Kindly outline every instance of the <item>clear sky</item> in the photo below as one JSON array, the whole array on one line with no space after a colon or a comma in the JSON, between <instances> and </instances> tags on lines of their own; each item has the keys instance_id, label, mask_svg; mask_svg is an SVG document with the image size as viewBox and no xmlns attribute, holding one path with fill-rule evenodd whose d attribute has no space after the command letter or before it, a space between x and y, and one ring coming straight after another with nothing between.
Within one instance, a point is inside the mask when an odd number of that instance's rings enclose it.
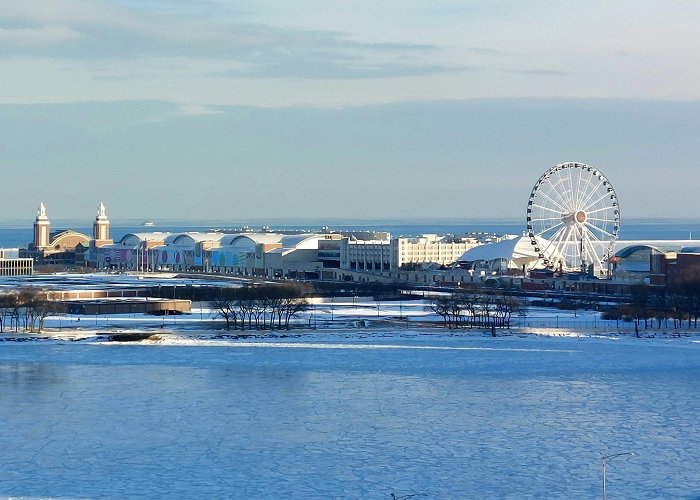
<instances>
[{"instance_id":1,"label":"clear sky","mask_svg":"<svg viewBox=\"0 0 700 500\"><path fill-rule=\"evenodd\" d=\"M4 179L0 207L4 219L32 218L41 200L53 218L92 218L99 202L104 200L111 218L225 219L268 218L523 218L529 192L540 174L553 164L574 160L593 164L606 174L618 192L624 217L698 217L700 213L698 145L700 134L700 3L695 0L533 0L350 0L339 2L323 0L0 0L0 171Z\"/></svg>"}]
</instances>

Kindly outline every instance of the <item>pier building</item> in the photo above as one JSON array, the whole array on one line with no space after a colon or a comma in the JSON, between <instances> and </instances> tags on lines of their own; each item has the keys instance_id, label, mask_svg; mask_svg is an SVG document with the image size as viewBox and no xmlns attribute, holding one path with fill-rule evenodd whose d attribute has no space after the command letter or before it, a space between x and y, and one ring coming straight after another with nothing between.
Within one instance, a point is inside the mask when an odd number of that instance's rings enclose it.
<instances>
[{"instance_id":1,"label":"pier building","mask_svg":"<svg viewBox=\"0 0 700 500\"><path fill-rule=\"evenodd\" d=\"M6 249L0 248L0 276L20 276L33 274L33 267L34 259L24 257L20 257L20 249L16 248Z\"/></svg>"},{"instance_id":2,"label":"pier building","mask_svg":"<svg viewBox=\"0 0 700 500\"><path fill-rule=\"evenodd\" d=\"M100 203L93 224L92 237L73 230L52 230L46 207L41 202L34 222L33 240L26 248L0 254L0 275L31 274L37 265L51 264L84 265L103 270L187 272L318 280L409 282L415 284L454 284L503 279L508 287L532 281L531 272L542 257L536 247L549 248L545 240L534 246L531 237L505 236L466 233L459 237L433 234L394 237L388 232L370 231L334 232L326 228L319 232L273 232L266 228L258 232L246 228L236 233L219 231L199 232L133 232L113 241L110 234L110 223L104 204ZM674 276L695 272L696 261L700 274L700 255L698 242L693 240L665 241L627 241L617 240L607 260L617 282L662 285ZM567 279L584 280L594 278L587 271L573 272L569 271ZM537 286L553 286L544 275L537 276ZM550 278L563 274L554 268ZM604 274L608 281L613 275L609 272Z\"/></svg>"},{"instance_id":3,"label":"pier building","mask_svg":"<svg viewBox=\"0 0 700 500\"><path fill-rule=\"evenodd\" d=\"M64 229L51 231L51 223L48 217L46 208L42 201L39 206L34 223L33 240L26 249L22 249L20 257L31 258L37 265L48 264L70 264L85 265L89 263L89 250L109 242L109 221L106 216L104 204L100 204L94 226L94 234L92 238L85 234L69 229Z\"/></svg>"}]
</instances>

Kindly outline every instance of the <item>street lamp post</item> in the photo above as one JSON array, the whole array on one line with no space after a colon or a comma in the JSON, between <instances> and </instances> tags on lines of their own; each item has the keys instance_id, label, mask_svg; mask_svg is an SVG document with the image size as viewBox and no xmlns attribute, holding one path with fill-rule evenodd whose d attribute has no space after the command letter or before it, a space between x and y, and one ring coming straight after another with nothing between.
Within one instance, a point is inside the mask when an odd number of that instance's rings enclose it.
<instances>
[{"instance_id":1,"label":"street lamp post","mask_svg":"<svg viewBox=\"0 0 700 500\"><path fill-rule=\"evenodd\" d=\"M631 452L627 452L619 453L611 455L606 455L602 453L604 452L599 452L601 457L601 461L603 482L603 500L606 500L606 467L610 462L616 458L623 456L635 456L635 453Z\"/></svg>"}]
</instances>

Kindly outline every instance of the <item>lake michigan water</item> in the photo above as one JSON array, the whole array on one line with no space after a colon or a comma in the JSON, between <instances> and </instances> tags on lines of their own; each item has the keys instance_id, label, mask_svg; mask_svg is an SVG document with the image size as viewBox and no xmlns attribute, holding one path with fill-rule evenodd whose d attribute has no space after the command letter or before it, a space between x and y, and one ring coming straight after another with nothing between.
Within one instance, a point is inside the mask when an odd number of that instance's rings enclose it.
<instances>
[{"instance_id":1,"label":"lake michigan water","mask_svg":"<svg viewBox=\"0 0 700 500\"><path fill-rule=\"evenodd\" d=\"M162 498L323 499L391 499L391 493L429 499L485 499L600 498L603 485L598 453L634 452L636 456L617 459L607 467L608 498L700 499L700 434L697 421L700 408L700 344L689 341L571 339L394 334L384 333L328 339L286 340L297 345L274 345L260 339L244 346L228 345L123 345L70 342L3 343L0 347L0 496L18 498L158 499Z\"/></svg>"}]
</instances>

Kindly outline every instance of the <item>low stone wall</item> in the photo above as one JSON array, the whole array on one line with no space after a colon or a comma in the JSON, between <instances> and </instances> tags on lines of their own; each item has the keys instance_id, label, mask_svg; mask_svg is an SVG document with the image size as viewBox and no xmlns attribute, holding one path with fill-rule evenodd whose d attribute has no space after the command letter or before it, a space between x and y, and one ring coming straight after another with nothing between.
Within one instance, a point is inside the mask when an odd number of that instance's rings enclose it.
<instances>
[{"instance_id":1,"label":"low stone wall","mask_svg":"<svg viewBox=\"0 0 700 500\"><path fill-rule=\"evenodd\" d=\"M151 314L158 315L187 313L191 311L191 301L178 299L144 299L136 300L106 299L104 300L77 300L65 302L69 313L74 314L95 315L118 314Z\"/></svg>"}]
</instances>

